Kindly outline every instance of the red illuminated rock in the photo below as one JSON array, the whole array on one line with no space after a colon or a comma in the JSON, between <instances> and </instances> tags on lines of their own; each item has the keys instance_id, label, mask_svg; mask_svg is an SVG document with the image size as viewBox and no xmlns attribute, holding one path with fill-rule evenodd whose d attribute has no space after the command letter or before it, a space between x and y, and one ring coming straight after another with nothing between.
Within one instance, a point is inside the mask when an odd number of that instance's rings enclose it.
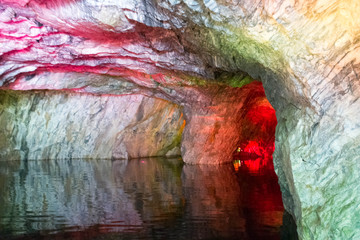
<instances>
[{"instance_id":1,"label":"red illuminated rock","mask_svg":"<svg viewBox=\"0 0 360 240\"><path fill-rule=\"evenodd\" d=\"M265 111L266 106L256 101L253 111L246 106L246 115L241 114L244 99L237 99L245 91L233 87L241 87L247 78L239 72L247 72L251 77L262 81L268 99L275 109L278 123L276 133L275 166L283 192L285 208L296 218L300 239L360 239L358 205L360 193L357 181L359 177L360 127L358 100L360 95L359 78L360 72L358 40L360 21L356 14L360 11L360 4L356 1L347 0L313 1L204 1L106 1L101 4L97 1L84 0L80 1L22 1L2 0L0 8L0 83L5 88L22 90L39 89L54 89L78 92L123 94L136 93L166 99L184 107L184 115L188 123L184 131L182 146L184 161L191 163L218 163L228 161L230 154L242 140L234 131L248 129L258 131L251 138L275 122L273 118L262 125L255 112ZM245 120L260 127L247 126ZM246 127L239 130L239 122Z\"/></svg>"}]
</instances>

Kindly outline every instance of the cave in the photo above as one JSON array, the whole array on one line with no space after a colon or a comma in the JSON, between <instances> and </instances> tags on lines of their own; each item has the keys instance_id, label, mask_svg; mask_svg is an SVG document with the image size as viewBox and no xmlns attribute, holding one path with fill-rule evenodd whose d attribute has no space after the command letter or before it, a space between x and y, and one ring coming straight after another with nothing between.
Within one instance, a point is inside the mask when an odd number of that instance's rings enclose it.
<instances>
[{"instance_id":1,"label":"cave","mask_svg":"<svg viewBox=\"0 0 360 240\"><path fill-rule=\"evenodd\" d=\"M226 185L245 168L258 170L266 162L276 173L285 211L283 222L293 222L298 239L360 239L359 194L360 112L357 107L360 91L358 51L358 33L360 4L352 0L308 1L273 0L269 1L171 0L118 1L70 0L0 0L0 171L1 185L6 193L0 201L32 201L34 207L61 209L77 228L83 223L88 227L82 234L94 234L100 231L94 216L84 210L86 221L66 204L57 206L58 200L80 209L87 202L82 196L110 204L98 217L109 216L109 209L122 209L125 215L113 227L124 233L140 231L142 238L152 229L139 230L139 223L165 211L185 219L174 206L182 206L184 211L203 216L201 211L216 212L211 206L236 209L233 199L240 199L241 185L232 188ZM189 236L174 226L173 232L180 238L200 238L213 231L228 239L235 237L222 231L233 226L211 222L211 228ZM131 198L122 200L123 204L114 203L115 191L106 188L113 185L121 187ZM149 185L168 187L158 191L148 202L141 201L141 197L150 194ZM258 162L238 160L241 154L268 160ZM36 228L30 215L22 225L31 232ZM72 183L92 191L93 195L71 189ZM49 224L40 233L49 235L57 226ZM170 222L176 222L175 217L161 223L161 229L171 228ZM41 197L34 194L37 187L47 189ZM190 209L185 200L202 202ZM70 228L64 237L77 238ZM198 192L200 197L193 196L189 190ZM20 184L15 189L10 188L15 182ZM11 211L21 211L15 204ZM218 211L216 217L227 219ZM169 205L161 203L167 196ZM203 222L192 222L200 228ZM132 206L124 204L130 200L134 202ZM120 221L132 223L124 227ZM181 189L175 184L184 181ZM157 238L164 238L159 229ZM238 211L239 219L246 213ZM159 184L159 178L168 182ZM223 207L221 200L230 205ZM35 185L26 187L28 181ZM177 170L181 164L182 173Z\"/></svg>"}]
</instances>

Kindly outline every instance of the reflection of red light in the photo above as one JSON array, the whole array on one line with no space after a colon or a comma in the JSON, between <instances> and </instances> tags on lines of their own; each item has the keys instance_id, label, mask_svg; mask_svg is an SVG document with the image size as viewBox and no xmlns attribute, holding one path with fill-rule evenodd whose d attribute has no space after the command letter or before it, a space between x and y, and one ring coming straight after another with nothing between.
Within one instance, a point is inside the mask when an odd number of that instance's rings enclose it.
<instances>
[{"instance_id":1,"label":"reflection of red light","mask_svg":"<svg viewBox=\"0 0 360 240\"><path fill-rule=\"evenodd\" d=\"M241 159L241 163L237 164L234 160L234 165L235 171L239 171L241 169L251 172L256 173L258 173L270 171L274 171L273 160L272 156L270 155L266 155L268 156L264 156L256 158L250 159L252 158L242 159ZM238 160L239 161L240 163L240 160Z\"/></svg>"},{"instance_id":2,"label":"reflection of red light","mask_svg":"<svg viewBox=\"0 0 360 240\"><path fill-rule=\"evenodd\" d=\"M264 142L249 141L247 145L243 147L243 151L234 153L234 160L233 164L236 172L239 168L246 169L251 172L260 172L263 170L273 170L273 163L272 154L274 150L274 143L265 144Z\"/></svg>"},{"instance_id":3,"label":"reflection of red light","mask_svg":"<svg viewBox=\"0 0 360 240\"><path fill-rule=\"evenodd\" d=\"M255 160L250 160L244 161L244 164L243 165L252 172L256 172L260 170L261 164L261 158L259 158Z\"/></svg>"},{"instance_id":4,"label":"reflection of red light","mask_svg":"<svg viewBox=\"0 0 360 240\"><path fill-rule=\"evenodd\" d=\"M255 160L247 160L242 162L242 165L238 171L243 173L239 176L242 176L248 185L248 193L246 199L250 205L250 207L259 210L262 212L281 211L278 213L273 213L276 214L282 214L283 207L280 189L279 185L277 183L278 179L275 172L273 168L273 157L267 158L259 158Z\"/></svg>"},{"instance_id":5,"label":"reflection of red light","mask_svg":"<svg viewBox=\"0 0 360 240\"><path fill-rule=\"evenodd\" d=\"M235 160L233 163L234 167L236 172L238 172L240 167L241 167L241 160Z\"/></svg>"}]
</instances>

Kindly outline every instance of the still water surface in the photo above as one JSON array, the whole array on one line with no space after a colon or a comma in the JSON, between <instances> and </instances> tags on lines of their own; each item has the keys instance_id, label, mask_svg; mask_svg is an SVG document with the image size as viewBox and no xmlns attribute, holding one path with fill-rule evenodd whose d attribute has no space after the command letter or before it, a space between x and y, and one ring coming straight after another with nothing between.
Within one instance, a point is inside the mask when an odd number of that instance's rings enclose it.
<instances>
[{"instance_id":1,"label":"still water surface","mask_svg":"<svg viewBox=\"0 0 360 240\"><path fill-rule=\"evenodd\" d=\"M181 159L150 158L127 161L121 160L81 160L83 159L36 161L0 161L0 239L169 239L280 239L280 231L284 212L279 188L274 171L251 171L245 166L224 165L220 166L203 166L183 165Z\"/></svg>"}]
</instances>

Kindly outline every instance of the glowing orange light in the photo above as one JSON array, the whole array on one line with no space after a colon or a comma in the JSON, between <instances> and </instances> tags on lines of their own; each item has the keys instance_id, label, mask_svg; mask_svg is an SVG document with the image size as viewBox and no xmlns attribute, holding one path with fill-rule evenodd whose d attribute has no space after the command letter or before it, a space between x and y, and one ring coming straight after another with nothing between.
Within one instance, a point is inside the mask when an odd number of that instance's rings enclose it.
<instances>
[{"instance_id":1,"label":"glowing orange light","mask_svg":"<svg viewBox=\"0 0 360 240\"><path fill-rule=\"evenodd\" d=\"M235 160L233 163L234 167L236 172L238 172L240 167L241 167L241 160Z\"/></svg>"}]
</instances>

